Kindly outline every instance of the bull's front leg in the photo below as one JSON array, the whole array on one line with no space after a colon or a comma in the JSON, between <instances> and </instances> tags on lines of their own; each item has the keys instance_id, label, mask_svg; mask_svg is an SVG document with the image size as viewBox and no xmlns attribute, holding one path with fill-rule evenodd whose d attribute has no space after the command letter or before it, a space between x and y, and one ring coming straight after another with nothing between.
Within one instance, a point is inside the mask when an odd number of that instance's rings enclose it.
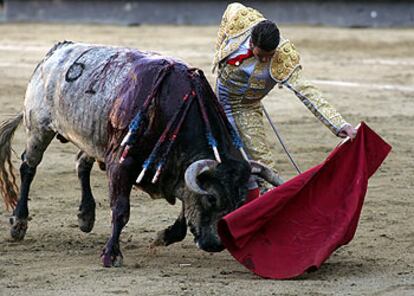
<instances>
[{"instance_id":1,"label":"bull's front leg","mask_svg":"<svg viewBox=\"0 0 414 296\"><path fill-rule=\"evenodd\" d=\"M157 236L153 242L152 241L151 247L162 246L167 246L176 242L182 241L186 237L187 231L187 225L184 210L184 203L182 203L182 209L179 216L176 220L173 225L171 225L165 229L157 233Z\"/></svg>"},{"instance_id":2,"label":"bull's front leg","mask_svg":"<svg viewBox=\"0 0 414 296\"><path fill-rule=\"evenodd\" d=\"M134 183L134 173L133 175L134 168L132 159L126 159L122 164L116 163L112 163L107 168L109 180L109 195L111 203L112 219L112 233L103 250L101 257L104 267L109 267L113 266L118 267L122 265L123 258L120 247L119 240L122 229L126 225L129 220L130 212L130 195L131 189Z\"/></svg>"}]
</instances>

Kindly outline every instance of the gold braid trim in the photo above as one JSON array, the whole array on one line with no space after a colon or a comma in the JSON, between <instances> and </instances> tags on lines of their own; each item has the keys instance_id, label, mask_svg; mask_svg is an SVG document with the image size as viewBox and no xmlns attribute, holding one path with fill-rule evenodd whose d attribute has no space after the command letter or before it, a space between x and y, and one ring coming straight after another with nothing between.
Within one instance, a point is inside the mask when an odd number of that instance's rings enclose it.
<instances>
[{"instance_id":1,"label":"gold braid trim","mask_svg":"<svg viewBox=\"0 0 414 296\"><path fill-rule=\"evenodd\" d=\"M297 67L301 67L300 62L300 56L292 42L286 39L280 43L276 51L271 60L270 67L270 72L271 76L276 82L281 83L287 81Z\"/></svg>"}]
</instances>

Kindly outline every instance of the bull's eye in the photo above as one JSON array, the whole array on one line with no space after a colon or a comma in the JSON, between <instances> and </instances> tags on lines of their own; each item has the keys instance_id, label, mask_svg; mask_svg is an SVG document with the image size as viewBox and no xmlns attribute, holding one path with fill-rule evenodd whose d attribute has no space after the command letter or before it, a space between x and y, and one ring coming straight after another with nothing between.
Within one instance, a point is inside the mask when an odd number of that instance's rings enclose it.
<instances>
[{"instance_id":1,"label":"bull's eye","mask_svg":"<svg viewBox=\"0 0 414 296\"><path fill-rule=\"evenodd\" d=\"M217 205L217 199L216 197L212 195L208 195L207 197L207 201L210 207L215 208Z\"/></svg>"}]
</instances>

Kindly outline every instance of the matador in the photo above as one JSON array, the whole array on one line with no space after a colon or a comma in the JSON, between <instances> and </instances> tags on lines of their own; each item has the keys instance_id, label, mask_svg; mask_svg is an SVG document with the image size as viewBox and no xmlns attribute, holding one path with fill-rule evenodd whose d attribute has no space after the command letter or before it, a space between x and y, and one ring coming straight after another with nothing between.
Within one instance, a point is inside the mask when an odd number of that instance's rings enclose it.
<instances>
[{"instance_id":1,"label":"matador","mask_svg":"<svg viewBox=\"0 0 414 296\"><path fill-rule=\"evenodd\" d=\"M271 152L266 142L263 118L263 109L261 101L276 85L285 86L292 90L310 111L337 136L355 138L356 131L351 124L345 121L339 112L329 104L320 91L314 85L302 78L302 68L300 62L300 56L292 42L280 36L278 28L274 22L268 20L258 11L238 3L231 3L225 11L218 32L213 63L213 72L217 72L215 91L230 121L239 134L251 159L259 161L271 167L277 172Z\"/></svg>"}]
</instances>

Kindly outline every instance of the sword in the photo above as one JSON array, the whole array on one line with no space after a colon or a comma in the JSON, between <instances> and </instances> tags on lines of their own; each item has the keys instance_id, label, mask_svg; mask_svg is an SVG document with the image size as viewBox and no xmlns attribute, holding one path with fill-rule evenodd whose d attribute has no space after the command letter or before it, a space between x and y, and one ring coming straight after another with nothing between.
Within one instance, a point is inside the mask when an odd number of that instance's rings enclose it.
<instances>
[{"instance_id":1,"label":"sword","mask_svg":"<svg viewBox=\"0 0 414 296\"><path fill-rule=\"evenodd\" d=\"M262 107L265 115L269 123L273 130L281 145L288 157L290 161L296 170L298 174L301 174L301 172L298 166L295 161L294 161L287 148L274 123L273 123L271 118L269 114L262 103Z\"/></svg>"}]
</instances>

